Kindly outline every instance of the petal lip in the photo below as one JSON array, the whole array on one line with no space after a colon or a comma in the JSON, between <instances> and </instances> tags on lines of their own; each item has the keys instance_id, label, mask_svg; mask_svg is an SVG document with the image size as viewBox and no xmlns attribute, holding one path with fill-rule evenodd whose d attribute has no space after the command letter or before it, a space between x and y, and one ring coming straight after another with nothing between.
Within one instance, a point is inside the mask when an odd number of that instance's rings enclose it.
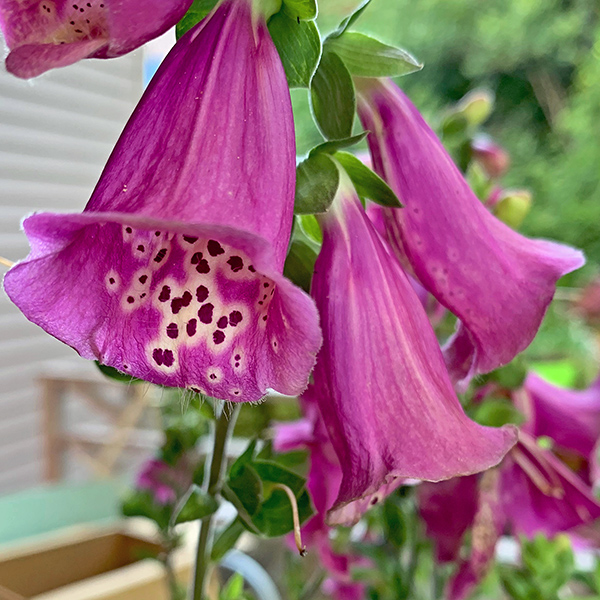
<instances>
[{"instance_id":1,"label":"petal lip","mask_svg":"<svg viewBox=\"0 0 600 600\"><path fill-rule=\"evenodd\" d=\"M497 464L516 442L518 434L516 427L488 428L476 424L465 415L448 376L440 348L427 316L407 277L371 224L349 183L342 185L330 212L320 217L324 239L315 267L311 292L321 314L324 342L313 374L320 410L343 471L343 477L337 498L328 515L328 523L342 519L343 508L354 501L362 502L374 493L378 499L382 486L391 486L401 479L421 479L436 481L481 471Z\"/></svg>"},{"instance_id":2,"label":"petal lip","mask_svg":"<svg viewBox=\"0 0 600 600\"><path fill-rule=\"evenodd\" d=\"M6 62L8 71L21 78L35 77L50 69L70 65L84 58L112 58L128 53L168 30L181 19L191 4L191 0L146 0L144 10L140 13L138 0L107 0L76 3L64 0L41 0L26 2L15 0L0 0L0 27L11 51Z\"/></svg>"},{"instance_id":3,"label":"petal lip","mask_svg":"<svg viewBox=\"0 0 600 600\"><path fill-rule=\"evenodd\" d=\"M402 264L408 264L422 285L460 319L458 329L445 348L446 361L453 380L465 386L473 376L493 370L507 363L530 344L552 299L558 278L584 264L584 255L576 249L544 240L530 240L514 231L493 216L474 194L437 137L402 91L389 81L358 80L358 113L364 126L371 132L368 137L374 168L401 198L405 208L381 210L386 222L386 237Z\"/></svg>"},{"instance_id":4,"label":"petal lip","mask_svg":"<svg viewBox=\"0 0 600 600\"><path fill-rule=\"evenodd\" d=\"M94 311L94 303L77 303L84 316L52 310L45 298L50 291L64 299L65 294L56 288L56 281L72 281L69 295L79 291L82 298L94 293L102 283L107 266L102 266L102 280L84 277L70 278L72 265L63 260L72 243L86 235L86 228L98 225L117 224L147 231L163 231L189 236L215 238L250 256L256 272L274 281L280 299L274 309L290 320L291 326L282 333L279 329L280 347L277 354L267 352L262 359L257 392L250 396L222 398L233 401L258 401L266 395L268 389L273 389L287 395L299 395L305 390L321 344L318 312L311 298L285 278L278 269L271 244L259 236L227 226L167 221L143 216L118 213L88 213L70 214L37 213L25 219L23 226L31 245L31 251L28 257L11 268L4 277L4 288L8 296L22 311L28 319L73 348L84 358L95 359L157 384L175 385L171 382L157 376L149 370L141 372L124 369L122 362L115 362L113 345L104 352L98 339L105 339L98 332L102 320ZM94 256L99 239L91 239L89 253ZM36 289L24 284L28 281L38 281L39 285Z\"/></svg>"}]
</instances>

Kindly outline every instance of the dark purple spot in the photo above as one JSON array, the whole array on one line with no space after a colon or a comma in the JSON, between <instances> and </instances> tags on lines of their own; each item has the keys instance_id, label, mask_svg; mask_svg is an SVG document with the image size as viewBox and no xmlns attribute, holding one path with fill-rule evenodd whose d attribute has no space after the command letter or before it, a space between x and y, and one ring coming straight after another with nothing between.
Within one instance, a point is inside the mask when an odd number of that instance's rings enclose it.
<instances>
[{"instance_id":1,"label":"dark purple spot","mask_svg":"<svg viewBox=\"0 0 600 600\"><path fill-rule=\"evenodd\" d=\"M249 271L254 273L255 271L256 273L256 269L252 266L254 265L250 265L248 268Z\"/></svg>"},{"instance_id":2,"label":"dark purple spot","mask_svg":"<svg viewBox=\"0 0 600 600\"><path fill-rule=\"evenodd\" d=\"M268 288L270 284L267 282L266 282L263 284L264 288Z\"/></svg>"},{"instance_id":3,"label":"dark purple spot","mask_svg":"<svg viewBox=\"0 0 600 600\"><path fill-rule=\"evenodd\" d=\"M259 301L258 302L259 305L263 305L265 303L262 301L263 300Z\"/></svg>"},{"instance_id":4,"label":"dark purple spot","mask_svg":"<svg viewBox=\"0 0 600 600\"><path fill-rule=\"evenodd\" d=\"M74 31L77 33L82 33L84 32L80 29L75 29ZM79 9L81 10L82 13L83 11L83 9Z\"/></svg>"},{"instance_id":5,"label":"dark purple spot","mask_svg":"<svg viewBox=\"0 0 600 600\"><path fill-rule=\"evenodd\" d=\"M198 302L203 302L207 299L209 295L209 291L205 286L201 285L196 289L196 297Z\"/></svg>"},{"instance_id":6,"label":"dark purple spot","mask_svg":"<svg viewBox=\"0 0 600 600\"><path fill-rule=\"evenodd\" d=\"M195 393L197 394L201 394L201 393L200 389L194 387L190 387L190 390Z\"/></svg>"},{"instance_id":7,"label":"dark purple spot","mask_svg":"<svg viewBox=\"0 0 600 600\"><path fill-rule=\"evenodd\" d=\"M71 26L72 25L75 25L75 21L70 21ZM130 233L129 231L128 233Z\"/></svg>"},{"instance_id":8,"label":"dark purple spot","mask_svg":"<svg viewBox=\"0 0 600 600\"><path fill-rule=\"evenodd\" d=\"M195 318L189 320L186 326L186 330L187 334L189 337L193 337L195 335L197 328L197 322Z\"/></svg>"},{"instance_id":9,"label":"dark purple spot","mask_svg":"<svg viewBox=\"0 0 600 600\"><path fill-rule=\"evenodd\" d=\"M166 332L168 337L172 339L176 339L177 338L179 334L178 325L175 323L170 323L166 328Z\"/></svg>"},{"instance_id":10,"label":"dark purple spot","mask_svg":"<svg viewBox=\"0 0 600 600\"><path fill-rule=\"evenodd\" d=\"M183 240L190 244L194 244L198 239L198 237L185 236L184 234L183 239Z\"/></svg>"},{"instance_id":11,"label":"dark purple spot","mask_svg":"<svg viewBox=\"0 0 600 600\"><path fill-rule=\"evenodd\" d=\"M160 294L158 298L160 302L165 302L169 300L170 298L171 293L171 289L169 286L165 285L162 289Z\"/></svg>"},{"instance_id":12,"label":"dark purple spot","mask_svg":"<svg viewBox=\"0 0 600 600\"><path fill-rule=\"evenodd\" d=\"M140 283L145 284L148 278L148 276L146 275L142 275L139 279Z\"/></svg>"},{"instance_id":13,"label":"dark purple spot","mask_svg":"<svg viewBox=\"0 0 600 600\"><path fill-rule=\"evenodd\" d=\"M127 302L131 304L134 303L134 297L132 296L128 296L127 298Z\"/></svg>"},{"instance_id":14,"label":"dark purple spot","mask_svg":"<svg viewBox=\"0 0 600 600\"><path fill-rule=\"evenodd\" d=\"M240 364L241 363L237 362L235 364L235 368L239 368Z\"/></svg>"},{"instance_id":15,"label":"dark purple spot","mask_svg":"<svg viewBox=\"0 0 600 600\"><path fill-rule=\"evenodd\" d=\"M275 288L274 287L271 291L270 295L273 296L274 292L275 292Z\"/></svg>"},{"instance_id":16,"label":"dark purple spot","mask_svg":"<svg viewBox=\"0 0 600 600\"><path fill-rule=\"evenodd\" d=\"M237 396L238 394L239 396L240 392L239 390L235 390L234 392L233 390L233 394Z\"/></svg>"},{"instance_id":17,"label":"dark purple spot","mask_svg":"<svg viewBox=\"0 0 600 600\"><path fill-rule=\"evenodd\" d=\"M188 291L186 290L182 296L181 299L182 306L186 307L189 306L192 300L192 294Z\"/></svg>"},{"instance_id":18,"label":"dark purple spot","mask_svg":"<svg viewBox=\"0 0 600 600\"><path fill-rule=\"evenodd\" d=\"M203 256L202 252L197 252L193 254L191 260L191 264L197 264L202 260Z\"/></svg>"},{"instance_id":19,"label":"dark purple spot","mask_svg":"<svg viewBox=\"0 0 600 600\"><path fill-rule=\"evenodd\" d=\"M238 361L241 360L241 355L237 354L234 356L234 360Z\"/></svg>"},{"instance_id":20,"label":"dark purple spot","mask_svg":"<svg viewBox=\"0 0 600 600\"><path fill-rule=\"evenodd\" d=\"M201 260L198 264L196 268L196 271L201 274L205 274L210 272L210 267L207 261L208 260Z\"/></svg>"},{"instance_id":21,"label":"dark purple spot","mask_svg":"<svg viewBox=\"0 0 600 600\"><path fill-rule=\"evenodd\" d=\"M237 326L243 319L242 315L240 311L232 311L229 315L229 322L231 326Z\"/></svg>"},{"instance_id":22,"label":"dark purple spot","mask_svg":"<svg viewBox=\"0 0 600 600\"><path fill-rule=\"evenodd\" d=\"M138 245L137 250L144 253L145 249L144 245L140 245L142 244Z\"/></svg>"},{"instance_id":23,"label":"dark purple spot","mask_svg":"<svg viewBox=\"0 0 600 600\"><path fill-rule=\"evenodd\" d=\"M155 349L153 352L153 358L154 360L159 366L163 364L163 353L162 349Z\"/></svg>"},{"instance_id":24,"label":"dark purple spot","mask_svg":"<svg viewBox=\"0 0 600 600\"><path fill-rule=\"evenodd\" d=\"M160 263L165 257L167 253L167 249L166 248L162 248L157 254L154 259L154 262Z\"/></svg>"},{"instance_id":25,"label":"dark purple spot","mask_svg":"<svg viewBox=\"0 0 600 600\"><path fill-rule=\"evenodd\" d=\"M243 267L243 263L242 259L238 256L231 256L227 262L230 266L232 271L236 272L240 271Z\"/></svg>"},{"instance_id":26,"label":"dark purple spot","mask_svg":"<svg viewBox=\"0 0 600 600\"><path fill-rule=\"evenodd\" d=\"M228 323L228 319L226 316L222 316L217 322L217 326L221 329L225 329L227 327Z\"/></svg>"},{"instance_id":27,"label":"dark purple spot","mask_svg":"<svg viewBox=\"0 0 600 600\"><path fill-rule=\"evenodd\" d=\"M263 317L263 321L265 321L266 323L267 319L267 315L266 315L264 316Z\"/></svg>"},{"instance_id":28,"label":"dark purple spot","mask_svg":"<svg viewBox=\"0 0 600 600\"><path fill-rule=\"evenodd\" d=\"M378 499L379 498L375 497L371 500L371 505L376 505L378 501Z\"/></svg>"},{"instance_id":29,"label":"dark purple spot","mask_svg":"<svg viewBox=\"0 0 600 600\"><path fill-rule=\"evenodd\" d=\"M213 333L213 340L215 344L221 344L225 339L225 335L222 331L218 330Z\"/></svg>"},{"instance_id":30,"label":"dark purple spot","mask_svg":"<svg viewBox=\"0 0 600 600\"><path fill-rule=\"evenodd\" d=\"M173 365L174 363L174 356L172 351L170 350L164 350L163 355L163 362L165 366L169 367Z\"/></svg>"},{"instance_id":31,"label":"dark purple spot","mask_svg":"<svg viewBox=\"0 0 600 600\"><path fill-rule=\"evenodd\" d=\"M158 237L162 234L161 233L160 231L156 231L155 234L156 237Z\"/></svg>"},{"instance_id":32,"label":"dark purple spot","mask_svg":"<svg viewBox=\"0 0 600 600\"><path fill-rule=\"evenodd\" d=\"M214 257L223 254L225 251L220 244L220 243L214 240L209 240L207 246L208 251L210 255Z\"/></svg>"},{"instance_id":33,"label":"dark purple spot","mask_svg":"<svg viewBox=\"0 0 600 600\"><path fill-rule=\"evenodd\" d=\"M213 373L212 372L209 376L209 377L211 380L215 380L217 377L217 375Z\"/></svg>"},{"instance_id":34,"label":"dark purple spot","mask_svg":"<svg viewBox=\"0 0 600 600\"><path fill-rule=\"evenodd\" d=\"M198 312L198 316L201 322L209 325L212 321L214 305L210 303L208 303L201 306Z\"/></svg>"},{"instance_id":35,"label":"dark purple spot","mask_svg":"<svg viewBox=\"0 0 600 600\"><path fill-rule=\"evenodd\" d=\"M129 365L123 364L123 369L125 370L129 369Z\"/></svg>"},{"instance_id":36,"label":"dark purple spot","mask_svg":"<svg viewBox=\"0 0 600 600\"><path fill-rule=\"evenodd\" d=\"M109 282L110 284L114 284L115 283L115 279L111 277L110 279L109 277Z\"/></svg>"},{"instance_id":37,"label":"dark purple spot","mask_svg":"<svg viewBox=\"0 0 600 600\"><path fill-rule=\"evenodd\" d=\"M126 229L125 229L127 233L130 233L128 234L132 233L132 228L130 227L126 227Z\"/></svg>"},{"instance_id":38,"label":"dark purple spot","mask_svg":"<svg viewBox=\"0 0 600 600\"><path fill-rule=\"evenodd\" d=\"M178 314L183 306L183 303L182 298L176 297L171 302L171 310L173 314Z\"/></svg>"},{"instance_id":39,"label":"dark purple spot","mask_svg":"<svg viewBox=\"0 0 600 600\"><path fill-rule=\"evenodd\" d=\"M267 299L267 295L266 293L263 297L263 301Z\"/></svg>"},{"instance_id":40,"label":"dark purple spot","mask_svg":"<svg viewBox=\"0 0 600 600\"><path fill-rule=\"evenodd\" d=\"M140 296L141 300L142 299L145 297L146 297L147 294L146 293L142 293Z\"/></svg>"}]
</instances>

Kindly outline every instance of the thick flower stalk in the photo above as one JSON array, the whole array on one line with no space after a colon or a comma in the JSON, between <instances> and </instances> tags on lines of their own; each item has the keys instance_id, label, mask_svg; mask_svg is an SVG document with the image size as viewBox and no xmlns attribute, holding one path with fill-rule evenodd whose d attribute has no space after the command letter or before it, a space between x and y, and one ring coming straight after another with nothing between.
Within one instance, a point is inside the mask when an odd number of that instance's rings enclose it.
<instances>
[{"instance_id":1,"label":"thick flower stalk","mask_svg":"<svg viewBox=\"0 0 600 600\"><path fill-rule=\"evenodd\" d=\"M584 264L583 255L577 250L544 240L530 240L513 231L490 213L474 194L437 137L402 91L388 80L358 80L357 81L359 114L365 129L370 131L368 138L374 168L391 186L404 204L405 209L381 208L386 226L386 237L405 267L411 271L425 288L459 318L458 328L445 349L446 360L453 380L465 384L475 375L491 371L509 362L531 342L553 296L557 279Z\"/></svg>"},{"instance_id":2,"label":"thick flower stalk","mask_svg":"<svg viewBox=\"0 0 600 600\"><path fill-rule=\"evenodd\" d=\"M315 266L311 292L320 311L324 340L314 373L314 395L342 470L342 479L338 495L328 517L330 525L355 521L344 514L344 506L369 499L376 504L396 480L408 478L438 480L480 471L497 464L516 441L516 431L512 426L496 429L479 426L466 417L452 387L439 346L426 314L407 277L370 222L347 176L342 172L342 183L329 212L319 216L323 232L323 245Z\"/></svg>"},{"instance_id":3,"label":"thick flower stalk","mask_svg":"<svg viewBox=\"0 0 600 600\"><path fill-rule=\"evenodd\" d=\"M227 401L256 401L264 396L268 387L292 396L303 392L321 340L316 309L310 298L282 276L293 216L295 177L295 146L291 104L284 71L263 17L255 12L249 0L226 0L206 19L180 39L161 66L121 136L83 214L72 215L41 213L25 219L24 228L32 248L28 258L11 269L5 277L5 291L29 319L87 357L153 383L186 388Z\"/></svg>"},{"instance_id":4,"label":"thick flower stalk","mask_svg":"<svg viewBox=\"0 0 600 600\"><path fill-rule=\"evenodd\" d=\"M142 3L135 0L0 0L0 27L10 51L6 61L6 69L18 77L27 78L36 76L52 68L70 65L84 58L113 58L127 53L163 33L178 22L191 4L191 0L146 0Z\"/></svg>"}]
</instances>

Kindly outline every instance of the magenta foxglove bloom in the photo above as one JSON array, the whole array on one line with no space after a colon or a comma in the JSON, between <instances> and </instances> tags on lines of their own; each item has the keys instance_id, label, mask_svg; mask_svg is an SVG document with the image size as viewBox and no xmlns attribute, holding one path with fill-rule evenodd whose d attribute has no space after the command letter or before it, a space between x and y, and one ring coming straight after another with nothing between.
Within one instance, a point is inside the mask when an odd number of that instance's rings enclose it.
<instances>
[{"instance_id":1,"label":"magenta foxglove bloom","mask_svg":"<svg viewBox=\"0 0 600 600\"><path fill-rule=\"evenodd\" d=\"M184 468L174 467L159 459L154 458L149 460L144 464L137 477L136 485L137 489L149 491L157 504L161 505L174 504L187 490L192 482L191 472L189 472Z\"/></svg>"},{"instance_id":2,"label":"magenta foxglove bloom","mask_svg":"<svg viewBox=\"0 0 600 600\"><path fill-rule=\"evenodd\" d=\"M577 471L587 471L590 460L595 460L593 454L595 445L600 437L600 377L586 390L575 390L560 388L546 381L534 373L530 373L523 384L527 395L520 396L524 401L519 408L530 417L525 429L535 437L546 436L552 438L554 443L553 450Z\"/></svg>"},{"instance_id":3,"label":"magenta foxglove bloom","mask_svg":"<svg viewBox=\"0 0 600 600\"><path fill-rule=\"evenodd\" d=\"M368 138L374 169L389 183L404 204L405 209L381 208L386 224L386 237L402 262L433 295L460 319L459 327L445 349L446 360L453 380L465 384L474 375L491 371L510 361L532 341L554 293L556 280L585 263L583 255L574 249L544 240L529 240L509 228L491 214L474 194L437 137L401 90L388 80L357 80L359 114L364 127L371 132Z\"/></svg>"},{"instance_id":4,"label":"magenta foxglove bloom","mask_svg":"<svg viewBox=\"0 0 600 600\"><path fill-rule=\"evenodd\" d=\"M256 401L270 388L292 396L303 392L321 342L317 311L311 299L282 275L293 216L295 184L295 144L290 98L283 68L262 16L253 13L250 0L225 0L214 13L181 38L161 66L121 136L83 214L72 215L40 213L25 219L24 227L32 248L29 257L6 273L5 288L10 297L29 319L83 355L153 383L186 388L230 401Z\"/></svg>"},{"instance_id":5,"label":"magenta foxglove bloom","mask_svg":"<svg viewBox=\"0 0 600 600\"><path fill-rule=\"evenodd\" d=\"M0 25L10 52L6 60L6 69L18 77L27 78L36 76L52 68L70 65L84 58L111 58L125 54L163 33L178 22L191 4L191 0L146 0L142 3L136 0L0 0Z\"/></svg>"},{"instance_id":6,"label":"magenta foxglove bloom","mask_svg":"<svg viewBox=\"0 0 600 600\"><path fill-rule=\"evenodd\" d=\"M502 147L489 137L485 136L478 136L472 141L471 148L473 156L482 167L487 175L491 178L498 178L505 174L510 165L510 156Z\"/></svg>"},{"instance_id":7,"label":"magenta foxglove bloom","mask_svg":"<svg viewBox=\"0 0 600 600\"><path fill-rule=\"evenodd\" d=\"M342 510L347 505L371 497L370 503L376 503L387 488L400 478L439 480L480 471L498 463L517 439L514 427L496 429L479 426L466 417L452 387L439 346L426 314L407 277L370 222L346 174L342 173L342 183L330 211L319 217L323 232L323 245L315 266L311 292L321 315L324 341L314 373L315 398L340 464L343 476L336 501L329 513L329 524L349 523Z\"/></svg>"},{"instance_id":8,"label":"magenta foxglove bloom","mask_svg":"<svg viewBox=\"0 0 600 600\"><path fill-rule=\"evenodd\" d=\"M416 490L420 516L425 523L426 535L434 542L435 550L435 557L438 563L453 562L458 558L465 532L472 526L473 519L478 507L478 477L474 475L465 477L458 477L436 483L424 482L418 485Z\"/></svg>"}]
</instances>

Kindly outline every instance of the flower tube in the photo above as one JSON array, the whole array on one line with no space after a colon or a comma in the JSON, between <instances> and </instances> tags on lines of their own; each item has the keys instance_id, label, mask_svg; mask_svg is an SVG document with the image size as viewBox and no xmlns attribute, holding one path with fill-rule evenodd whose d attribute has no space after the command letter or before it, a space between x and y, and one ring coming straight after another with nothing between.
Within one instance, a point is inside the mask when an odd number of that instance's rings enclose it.
<instances>
[{"instance_id":1,"label":"flower tube","mask_svg":"<svg viewBox=\"0 0 600 600\"><path fill-rule=\"evenodd\" d=\"M452 379L465 385L475 375L491 371L507 363L528 346L536 333L554 293L557 279L582 265L584 261L582 253L569 247L543 240L530 240L513 231L492 215L474 194L437 137L402 91L390 81L358 79L357 84L359 114L364 127L370 131L368 139L375 171L387 181L405 205L404 209L382 208L386 226L386 237L405 267L416 276L420 283L460 319L457 331L445 347L445 357Z\"/></svg>"},{"instance_id":2,"label":"flower tube","mask_svg":"<svg viewBox=\"0 0 600 600\"><path fill-rule=\"evenodd\" d=\"M0 25L10 52L6 60L6 69L20 78L34 77L52 68L70 65L84 58L113 58L127 53L165 32L181 19L191 4L191 0L147 0L143 3L133 0L0 0Z\"/></svg>"},{"instance_id":3,"label":"flower tube","mask_svg":"<svg viewBox=\"0 0 600 600\"><path fill-rule=\"evenodd\" d=\"M40 213L26 219L23 226L31 244L30 256L7 272L4 289L26 317L85 356L156 384L181 387L230 401L257 401L271 388L291 396L303 392L321 340L317 311L311 299L281 275L292 223L295 180L295 147L291 104L284 71L263 17L254 13L250 0L226 0L206 19L180 39L161 66L121 136L83 214L72 215Z\"/></svg>"},{"instance_id":4,"label":"flower tube","mask_svg":"<svg viewBox=\"0 0 600 600\"><path fill-rule=\"evenodd\" d=\"M412 478L434 481L481 471L497 464L516 441L516 430L511 426L497 429L479 426L466 417L452 387L439 346L426 314L407 277L371 224L347 176L341 173L342 182L330 211L319 218L323 231L323 245L315 266L311 292L321 315L324 341L314 373L315 398L342 470L342 479L337 499L329 513L329 524L353 522L342 515L345 506L371 497L370 503L378 502L384 489L399 479Z\"/></svg>"}]
</instances>

